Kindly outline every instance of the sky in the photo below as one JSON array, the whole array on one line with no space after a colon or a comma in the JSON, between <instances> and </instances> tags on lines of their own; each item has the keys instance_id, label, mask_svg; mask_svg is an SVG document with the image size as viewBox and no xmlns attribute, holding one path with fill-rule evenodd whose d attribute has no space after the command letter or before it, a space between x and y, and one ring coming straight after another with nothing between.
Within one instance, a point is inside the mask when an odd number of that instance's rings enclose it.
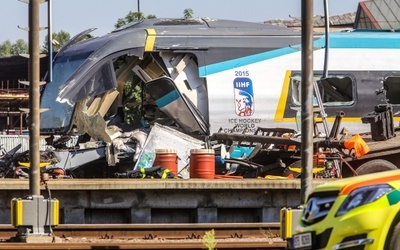
<instances>
[{"instance_id":1,"label":"sky","mask_svg":"<svg viewBox=\"0 0 400 250\"><path fill-rule=\"evenodd\" d=\"M284 19L289 20L293 17L301 17L301 0L204 0L51 0L52 10L52 27L53 33L63 31L70 33L71 37L89 28L97 28L91 35L98 36L103 35L112 31L119 18L124 18L130 11L137 12L139 7L141 12L146 16L151 14L160 18L164 17L179 18L183 17L183 11L188 8L193 9L193 17L206 17L256 22L261 22L274 19ZM28 26L28 4L15 0L0 0L0 44L9 39L13 44L18 39L28 40L28 32L18 28L18 26ZM328 7L329 15L338 15L356 11L360 0L330 0ZM47 27L48 5L46 1L40 5L40 26ZM313 15L324 15L323 0L314 0ZM48 31L42 30L40 34L41 44Z\"/></svg>"}]
</instances>

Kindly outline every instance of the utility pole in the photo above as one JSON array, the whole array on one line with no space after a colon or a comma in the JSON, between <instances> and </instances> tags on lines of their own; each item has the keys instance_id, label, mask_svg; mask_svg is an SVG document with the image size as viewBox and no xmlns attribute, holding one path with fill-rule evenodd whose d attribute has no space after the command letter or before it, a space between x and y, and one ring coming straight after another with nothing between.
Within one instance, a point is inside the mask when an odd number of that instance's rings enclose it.
<instances>
[{"instance_id":1,"label":"utility pole","mask_svg":"<svg viewBox=\"0 0 400 250\"><path fill-rule=\"evenodd\" d=\"M140 12L140 0L137 0L137 11Z\"/></svg>"},{"instance_id":2,"label":"utility pole","mask_svg":"<svg viewBox=\"0 0 400 250\"><path fill-rule=\"evenodd\" d=\"M302 122L301 131L301 149L302 147L301 158L302 173L301 182L301 195L300 200L301 204L304 204L308 196L312 190L312 182L313 178L312 174L313 160L313 9L314 5L313 0L302 0L302 10L301 8L302 22L301 37L302 47L301 53L302 59L302 65L301 69L302 73L301 86L301 118Z\"/></svg>"},{"instance_id":3,"label":"utility pole","mask_svg":"<svg viewBox=\"0 0 400 250\"><path fill-rule=\"evenodd\" d=\"M30 185L30 193L33 195L40 195L40 118L40 77L40 62L39 39L39 28L40 0L30 0L29 5L29 51L30 55L29 58L29 78L30 82L29 87L29 147L30 173L30 177L29 181Z\"/></svg>"},{"instance_id":4,"label":"utility pole","mask_svg":"<svg viewBox=\"0 0 400 250\"><path fill-rule=\"evenodd\" d=\"M52 67L53 55L52 30L52 0L47 0L48 2L48 42L47 40L48 46L48 82L51 82L52 80L52 71L53 71Z\"/></svg>"},{"instance_id":5,"label":"utility pole","mask_svg":"<svg viewBox=\"0 0 400 250\"><path fill-rule=\"evenodd\" d=\"M11 202L11 224L19 230L15 240L30 243L46 243L55 242L56 238L52 233L52 227L58 225L59 217L59 204L58 200L49 198L45 199L41 194L40 186L41 184L40 161L40 60L39 33L41 29L39 26L40 4L45 0L19 0L28 4L29 12L29 26L27 29L29 32L29 61L28 65L29 87L29 161L30 168L29 181L29 196L22 198L13 198ZM45 182L47 178L41 179Z\"/></svg>"}]
</instances>

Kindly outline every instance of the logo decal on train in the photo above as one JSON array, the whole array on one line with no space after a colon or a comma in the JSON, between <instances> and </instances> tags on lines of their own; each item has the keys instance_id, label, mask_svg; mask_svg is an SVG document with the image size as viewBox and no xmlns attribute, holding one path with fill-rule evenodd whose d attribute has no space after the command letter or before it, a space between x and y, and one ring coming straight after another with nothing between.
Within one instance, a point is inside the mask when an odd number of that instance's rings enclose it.
<instances>
[{"instance_id":1,"label":"logo decal on train","mask_svg":"<svg viewBox=\"0 0 400 250\"><path fill-rule=\"evenodd\" d=\"M252 81L250 78L244 77L238 77L240 78L235 78L233 82L234 86L235 113L239 116L252 116L254 112L254 101L253 86Z\"/></svg>"}]
</instances>

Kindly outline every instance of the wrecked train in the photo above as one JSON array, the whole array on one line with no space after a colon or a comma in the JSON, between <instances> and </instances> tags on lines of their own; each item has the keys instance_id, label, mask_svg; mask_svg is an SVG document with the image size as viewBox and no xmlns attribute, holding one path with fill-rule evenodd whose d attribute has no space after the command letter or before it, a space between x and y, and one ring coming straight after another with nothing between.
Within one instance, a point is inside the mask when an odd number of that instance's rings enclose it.
<instances>
[{"instance_id":1,"label":"wrecked train","mask_svg":"<svg viewBox=\"0 0 400 250\"><path fill-rule=\"evenodd\" d=\"M246 67L250 62L242 59L280 48L284 42L286 46L300 44L300 36L298 32L268 25L234 21L207 19L154 19L132 23L102 37L92 38L89 34L92 29L83 32L75 37L57 53L53 66L53 81L45 85L41 97L41 108L49 110L41 114L41 134L49 137L48 144L53 146L52 135L70 135L74 130L79 136L78 143L72 151L58 146L56 152L66 161L56 164L67 170L74 170L74 176L83 176L108 172L121 171L123 167L132 168L142 156L141 152L145 144L145 139L154 124L160 124L164 138L166 133L181 133L172 137L177 140L185 134L191 136L184 143L190 142L193 148L205 147L205 139L212 133L222 129L226 131L235 127L239 129L253 131L271 117L268 106L260 102L256 113L254 96L258 90L256 82L265 82L261 67L252 68ZM126 124L126 109L128 105L132 106L136 105L141 129L137 130ZM99 164L93 164L97 170L88 171L88 158L92 163L106 159L106 171L98 169ZM132 93L126 93L126 84L130 85L130 91L140 90L139 97L134 104L128 98ZM221 78L213 78L214 74L230 68L229 82ZM180 158L180 170L187 162L188 152L184 152ZM175 127L178 131L165 131L166 127ZM242 64L240 67L235 66L235 60ZM78 171L84 165L83 175ZM226 115L229 109L234 115ZM185 144L184 149L191 149ZM173 144L168 147L179 147ZM109 166L119 166L116 169Z\"/></svg>"},{"instance_id":2,"label":"wrecked train","mask_svg":"<svg viewBox=\"0 0 400 250\"><path fill-rule=\"evenodd\" d=\"M264 24L204 18L200 19L153 19L134 22L101 37L91 37L89 29L76 36L57 53L53 65L53 80L44 86L41 95L41 109L48 111L41 113L41 134L46 137L49 148L57 157L45 167L60 169L76 177L93 177L108 176L138 168L142 159L146 160L146 149L165 148L178 148L180 175L184 178L188 176L182 171L188 166L189 150L194 148L215 147L221 157L222 174L235 174L247 177L265 176L269 174L279 174L298 161L299 141L296 117L299 117L301 76L301 35L299 31ZM315 34L314 54L315 76L319 81L321 99L328 115L327 120L332 122L339 111L346 114L336 126L345 125L351 133L368 130L368 125L361 123L361 117L381 103L399 104L396 83L399 78L394 66L386 62L400 59L398 45L394 41L400 36L396 33L354 32L339 32L330 35L330 78L322 78L322 66L324 61L323 34ZM377 60L363 56L370 53L385 56L388 60ZM328 165L335 165L341 157L335 150ZM76 134L78 138L76 145L67 146L67 141ZM226 137L230 132L252 136ZM134 113L137 117L128 124L126 119ZM230 166L246 166L241 171ZM61 139L55 140L53 135L61 135ZM257 154L261 146L265 154Z\"/></svg>"}]
</instances>

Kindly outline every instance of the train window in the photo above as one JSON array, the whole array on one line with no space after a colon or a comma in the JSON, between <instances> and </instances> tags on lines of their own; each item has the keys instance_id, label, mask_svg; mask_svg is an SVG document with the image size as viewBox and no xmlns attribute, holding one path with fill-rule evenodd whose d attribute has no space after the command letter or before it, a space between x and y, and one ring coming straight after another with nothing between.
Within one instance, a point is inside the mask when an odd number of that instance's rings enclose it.
<instances>
[{"instance_id":1,"label":"train window","mask_svg":"<svg viewBox=\"0 0 400 250\"><path fill-rule=\"evenodd\" d=\"M318 86L322 101L325 106L346 106L354 104L354 85L351 77L347 76L331 76L327 78L322 79L317 74L315 77L317 85ZM301 103L301 75L293 75L291 78L291 86L292 100L294 104L299 106ZM314 104L317 105L316 98L314 93Z\"/></svg>"},{"instance_id":2,"label":"train window","mask_svg":"<svg viewBox=\"0 0 400 250\"><path fill-rule=\"evenodd\" d=\"M55 58L53 65L53 81L45 85L44 90L41 95L41 109L50 108L50 110L41 114L41 119L40 128L42 133L48 133L56 131L67 131L71 126L73 112L74 108L65 102L60 102L56 101L60 88L64 83L84 62L88 58L92 51L77 53L73 51L69 53L65 52Z\"/></svg>"},{"instance_id":3,"label":"train window","mask_svg":"<svg viewBox=\"0 0 400 250\"><path fill-rule=\"evenodd\" d=\"M386 99L386 100L389 104L398 105L400 104L400 76L389 76L391 77L387 77L383 82L383 87L385 91Z\"/></svg>"}]
</instances>

